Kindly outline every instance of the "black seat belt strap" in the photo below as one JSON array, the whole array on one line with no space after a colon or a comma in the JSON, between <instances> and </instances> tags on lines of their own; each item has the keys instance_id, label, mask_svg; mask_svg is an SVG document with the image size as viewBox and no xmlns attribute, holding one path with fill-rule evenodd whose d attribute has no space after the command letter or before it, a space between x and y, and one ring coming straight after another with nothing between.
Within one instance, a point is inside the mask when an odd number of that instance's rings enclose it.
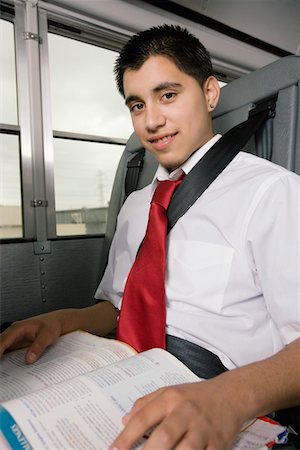
<instances>
[{"instance_id":1,"label":"black seat belt strap","mask_svg":"<svg viewBox=\"0 0 300 450\"><path fill-rule=\"evenodd\" d=\"M241 150L251 137L270 116L273 117L276 104L275 100L269 100L258 105L249 112L249 116L247 120L237 125L222 136L198 162L183 180L175 192L172 198L167 211L168 219L168 233L179 219L193 204Z\"/></svg>"},{"instance_id":2,"label":"black seat belt strap","mask_svg":"<svg viewBox=\"0 0 300 450\"><path fill-rule=\"evenodd\" d=\"M125 193L126 197L137 188L138 181L140 172L143 168L144 157L145 153L145 149L141 148L129 162L128 160L127 166L127 170L125 180Z\"/></svg>"}]
</instances>

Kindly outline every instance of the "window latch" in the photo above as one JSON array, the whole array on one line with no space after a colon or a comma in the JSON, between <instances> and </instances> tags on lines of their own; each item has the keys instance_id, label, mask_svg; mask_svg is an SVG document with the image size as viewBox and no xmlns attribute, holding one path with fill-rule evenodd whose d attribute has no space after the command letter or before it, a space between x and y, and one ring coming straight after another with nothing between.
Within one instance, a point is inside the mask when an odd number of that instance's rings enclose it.
<instances>
[{"instance_id":1,"label":"window latch","mask_svg":"<svg viewBox=\"0 0 300 450\"><path fill-rule=\"evenodd\" d=\"M32 207L47 207L48 205L48 201L46 200L40 200L34 199L33 201L32 199L30 203Z\"/></svg>"},{"instance_id":2,"label":"window latch","mask_svg":"<svg viewBox=\"0 0 300 450\"><path fill-rule=\"evenodd\" d=\"M28 32L23 32L23 39L26 40L34 40L38 42L40 44L42 44L42 38L37 34L30 32L26 31Z\"/></svg>"}]
</instances>

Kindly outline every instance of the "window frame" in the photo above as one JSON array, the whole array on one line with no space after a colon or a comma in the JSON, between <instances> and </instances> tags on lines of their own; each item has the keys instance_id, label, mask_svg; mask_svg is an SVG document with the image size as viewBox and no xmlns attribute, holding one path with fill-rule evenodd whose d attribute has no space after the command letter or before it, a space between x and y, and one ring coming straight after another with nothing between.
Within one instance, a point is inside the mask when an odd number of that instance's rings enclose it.
<instances>
[{"instance_id":1,"label":"window frame","mask_svg":"<svg viewBox=\"0 0 300 450\"><path fill-rule=\"evenodd\" d=\"M56 220L54 178L54 153L53 138L59 138L89 142L105 143L125 146L127 139L52 130L51 117L48 36L49 32L110 50L119 51L132 33L75 12L68 11L61 7L41 1L37 4L32 5L22 0L1 0L1 19L8 20L14 24L18 125L0 124L0 133L19 135L20 161L21 206L22 212L22 237L13 237L0 239L2 243L33 241L44 241L56 239L74 238L74 236L56 236ZM33 39L25 38L25 32L33 33L39 38ZM97 237L98 234L77 236L81 238ZM42 206L38 206L41 200Z\"/></svg>"},{"instance_id":2,"label":"window frame","mask_svg":"<svg viewBox=\"0 0 300 450\"><path fill-rule=\"evenodd\" d=\"M11 241L15 242L34 239L36 236L36 230L34 216L34 212L32 208L26 208L25 205L29 205L33 196L33 185L32 180L33 176L32 165L31 142L30 124L28 110L29 99L28 82L28 66L26 58L24 57L26 50L23 35L25 28L25 6L21 3L17 1L13 4L4 1L1 6L1 19L13 23L14 27L14 37L15 51L16 73L17 107L18 121L17 125L0 124L0 134L13 134L19 136L19 150L20 172L22 222L22 237L13 237L0 239L6 243ZM22 77L17 75L22 73Z\"/></svg>"}]
</instances>

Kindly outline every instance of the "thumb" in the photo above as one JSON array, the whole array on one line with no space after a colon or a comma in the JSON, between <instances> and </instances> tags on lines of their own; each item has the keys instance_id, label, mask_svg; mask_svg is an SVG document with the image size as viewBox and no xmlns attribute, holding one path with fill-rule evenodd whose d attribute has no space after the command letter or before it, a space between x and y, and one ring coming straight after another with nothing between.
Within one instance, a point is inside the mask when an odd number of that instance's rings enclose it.
<instances>
[{"instance_id":1,"label":"thumb","mask_svg":"<svg viewBox=\"0 0 300 450\"><path fill-rule=\"evenodd\" d=\"M25 361L27 364L31 364L34 363L38 359L40 355L37 355L35 351L33 349L32 351L32 346L31 346L26 353L25 357Z\"/></svg>"},{"instance_id":2,"label":"thumb","mask_svg":"<svg viewBox=\"0 0 300 450\"><path fill-rule=\"evenodd\" d=\"M52 344L60 336L59 332L50 331L46 328L42 327L36 338L26 353L25 360L27 364L31 364L37 361L44 352L48 346Z\"/></svg>"}]
</instances>

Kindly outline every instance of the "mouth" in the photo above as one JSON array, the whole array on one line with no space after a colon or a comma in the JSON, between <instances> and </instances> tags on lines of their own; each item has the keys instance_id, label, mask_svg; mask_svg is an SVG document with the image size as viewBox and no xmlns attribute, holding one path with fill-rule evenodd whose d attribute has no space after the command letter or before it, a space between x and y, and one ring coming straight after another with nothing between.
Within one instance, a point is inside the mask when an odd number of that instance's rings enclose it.
<instances>
[{"instance_id":1,"label":"mouth","mask_svg":"<svg viewBox=\"0 0 300 450\"><path fill-rule=\"evenodd\" d=\"M148 142L152 143L150 144L163 145L172 141L173 139L177 134L177 132L175 133L166 135L154 136L148 139Z\"/></svg>"}]
</instances>

